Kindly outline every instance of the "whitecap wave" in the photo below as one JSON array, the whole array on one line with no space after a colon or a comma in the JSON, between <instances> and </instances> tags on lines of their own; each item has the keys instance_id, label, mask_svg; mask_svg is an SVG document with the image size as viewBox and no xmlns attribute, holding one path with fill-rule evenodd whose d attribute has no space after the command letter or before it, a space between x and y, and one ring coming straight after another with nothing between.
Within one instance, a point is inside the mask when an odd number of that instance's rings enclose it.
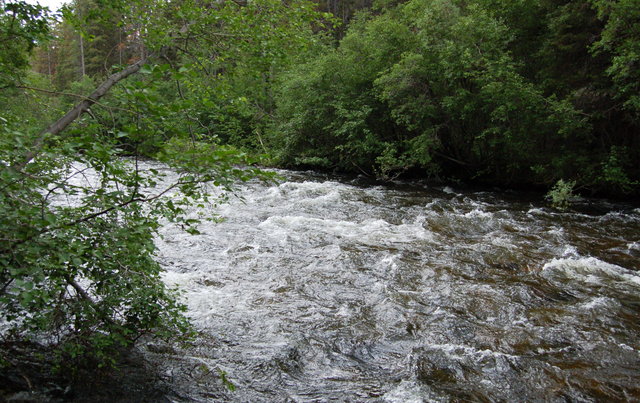
<instances>
[{"instance_id":1,"label":"whitecap wave","mask_svg":"<svg viewBox=\"0 0 640 403\"><path fill-rule=\"evenodd\" d=\"M361 222L327 219L304 216L271 216L257 226L269 234L294 236L298 233L301 237L307 234L321 234L336 237L355 239L365 243L377 242L392 243L399 243L420 240L433 241L432 233L424 229L421 225L411 224L405 224L395 225L381 219L366 220Z\"/></svg>"},{"instance_id":2,"label":"whitecap wave","mask_svg":"<svg viewBox=\"0 0 640 403\"><path fill-rule=\"evenodd\" d=\"M583 284L588 286L607 287L615 291L616 289L620 290L631 287L640 292L640 274L616 265L605 262L594 257L570 257L566 258L554 258L543 266L541 274L549 280L563 284L567 282L571 282Z\"/></svg>"}]
</instances>

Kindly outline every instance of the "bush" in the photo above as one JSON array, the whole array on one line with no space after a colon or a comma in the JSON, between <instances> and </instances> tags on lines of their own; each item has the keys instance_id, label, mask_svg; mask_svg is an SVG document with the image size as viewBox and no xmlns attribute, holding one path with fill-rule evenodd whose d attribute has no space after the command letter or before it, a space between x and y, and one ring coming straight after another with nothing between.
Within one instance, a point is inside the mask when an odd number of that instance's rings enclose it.
<instances>
[{"instance_id":1,"label":"bush","mask_svg":"<svg viewBox=\"0 0 640 403\"><path fill-rule=\"evenodd\" d=\"M561 178L547 194L546 197L551 203L552 207L561 210L567 210L571 203L571 199L574 197L573 192L576 182L574 181L565 181Z\"/></svg>"}]
</instances>

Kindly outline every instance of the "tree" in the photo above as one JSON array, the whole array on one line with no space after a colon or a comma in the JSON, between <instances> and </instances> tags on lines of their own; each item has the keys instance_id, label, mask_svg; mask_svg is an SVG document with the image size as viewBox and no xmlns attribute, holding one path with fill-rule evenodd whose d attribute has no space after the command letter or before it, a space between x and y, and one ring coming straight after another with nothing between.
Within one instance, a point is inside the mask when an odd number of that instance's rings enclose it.
<instances>
[{"instance_id":1,"label":"tree","mask_svg":"<svg viewBox=\"0 0 640 403\"><path fill-rule=\"evenodd\" d=\"M409 172L422 175L445 176L500 185L551 185L560 179L576 182L576 188L620 194L636 191L640 172L631 162L637 160L639 120L634 107L637 80L635 35L638 26L636 2L589 2L582 0L517 1L487 0L412 0L384 9L380 15L362 16L352 24L337 48L306 62L280 81L278 117L271 137L283 163L374 173L387 177Z\"/></svg>"},{"instance_id":2,"label":"tree","mask_svg":"<svg viewBox=\"0 0 640 403\"><path fill-rule=\"evenodd\" d=\"M624 103L625 107L637 114L640 110L640 5L637 1L627 0L609 1L593 0L592 2L596 9L598 17L605 22L600 40L592 46L595 53L606 52L612 54L611 64L607 70L607 74L612 78L616 86L618 96Z\"/></svg>"},{"instance_id":3,"label":"tree","mask_svg":"<svg viewBox=\"0 0 640 403\"><path fill-rule=\"evenodd\" d=\"M124 2L100 2L100 7L110 6L114 14L126 16L125 26L136 27L128 40L137 45L137 59L111 73L91 94L64 94L76 98L76 105L44 130L29 114L44 106L34 96L31 107L4 113L0 130L0 302L2 319L11 327L4 336L19 340L44 337L56 347L61 357L69 359L87 353L109 364L114 348L131 345L144 334L175 338L190 329L174 290L168 290L160 278L161 266L154 260L154 236L162 219L178 222L186 231L197 233L197 221L184 216L185 208L194 204L219 202L210 198L207 185L230 189L236 181L271 176L251 167L253 160L235 148L217 144L208 127L200 124L196 102L202 82L209 84L218 76L213 69L238 52L256 54L272 49L276 57L287 40L288 32L277 31L270 36L261 36L293 12L306 19L293 21L292 31L305 31L304 24L310 28L312 9L308 3L264 1L242 7L233 2L211 3L184 0L178 4L161 1L139 0ZM29 52L47 33L46 15L19 0L7 5L7 10L18 10L12 18L3 15L0 25L7 38L18 35L25 42L0 52L3 61L2 78L13 89L0 95L0 102L10 102L9 95L53 92L35 88L24 73ZM143 151L175 167L181 173L176 180L159 188L164 176L154 169L142 171L136 159ZM5 364L13 360L7 351L0 351ZM219 42L218 38L234 38L234 42ZM136 157L120 159L125 151Z\"/></svg>"},{"instance_id":4,"label":"tree","mask_svg":"<svg viewBox=\"0 0 640 403\"><path fill-rule=\"evenodd\" d=\"M0 88L5 87L13 83L27 67L29 61L28 56L39 41L44 39L48 36L47 19L47 9L39 6L35 6L19 1L0 0L0 7L0 42L3 48L0 54Z\"/></svg>"}]
</instances>

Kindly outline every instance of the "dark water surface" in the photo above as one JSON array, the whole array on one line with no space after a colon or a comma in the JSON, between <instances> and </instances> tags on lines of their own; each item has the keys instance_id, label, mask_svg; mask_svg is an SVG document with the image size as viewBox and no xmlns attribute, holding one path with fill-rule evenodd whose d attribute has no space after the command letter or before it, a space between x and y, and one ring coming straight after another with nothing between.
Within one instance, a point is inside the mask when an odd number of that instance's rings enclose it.
<instances>
[{"instance_id":1,"label":"dark water surface","mask_svg":"<svg viewBox=\"0 0 640 403\"><path fill-rule=\"evenodd\" d=\"M238 196L216 210L226 221L200 225L202 235L191 236L171 225L163 227L159 259L167 270L165 282L182 287L191 319L203 334L193 347L176 352L148 345L147 354L175 387L174 401L300 402L349 401L407 402L444 401L639 401L640 389L640 209L614 204L580 205L573 212L561 213L545 207L542 201L524 201L515 195L418 186L363 186L356 181L331 179L309 174L279 171L285 180L276 185L250 183L239 188ZM237 388L233 392L221 386L220 370Z\"/></svg>"}]
</instances>

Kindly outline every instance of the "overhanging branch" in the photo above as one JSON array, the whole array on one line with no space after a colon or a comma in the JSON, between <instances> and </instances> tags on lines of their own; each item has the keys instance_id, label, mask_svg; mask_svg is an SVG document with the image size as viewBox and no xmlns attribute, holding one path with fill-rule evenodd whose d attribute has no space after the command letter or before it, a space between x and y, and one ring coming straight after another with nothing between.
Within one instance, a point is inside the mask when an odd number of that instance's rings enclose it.
<instances>
[{"instance_id":1,"label":"overhanging branch","mask_svg":"<svg viewBox=\"0 0 640 403\"><path fill-rule=\"evenodd\" d=\"M136 63L129 66L123 70L110 76L87 97L80 102L63 116L40 133L31 148L25 155L22 161L11 166L11 168L17 171L21 171L26 165L36 157L43 147L47 135L57 135L69 126L75 120L85 112L111 89L115 84L140 70L143 65L147 62L148 58L144 58Z\"/></svg>"}]
</instances>

